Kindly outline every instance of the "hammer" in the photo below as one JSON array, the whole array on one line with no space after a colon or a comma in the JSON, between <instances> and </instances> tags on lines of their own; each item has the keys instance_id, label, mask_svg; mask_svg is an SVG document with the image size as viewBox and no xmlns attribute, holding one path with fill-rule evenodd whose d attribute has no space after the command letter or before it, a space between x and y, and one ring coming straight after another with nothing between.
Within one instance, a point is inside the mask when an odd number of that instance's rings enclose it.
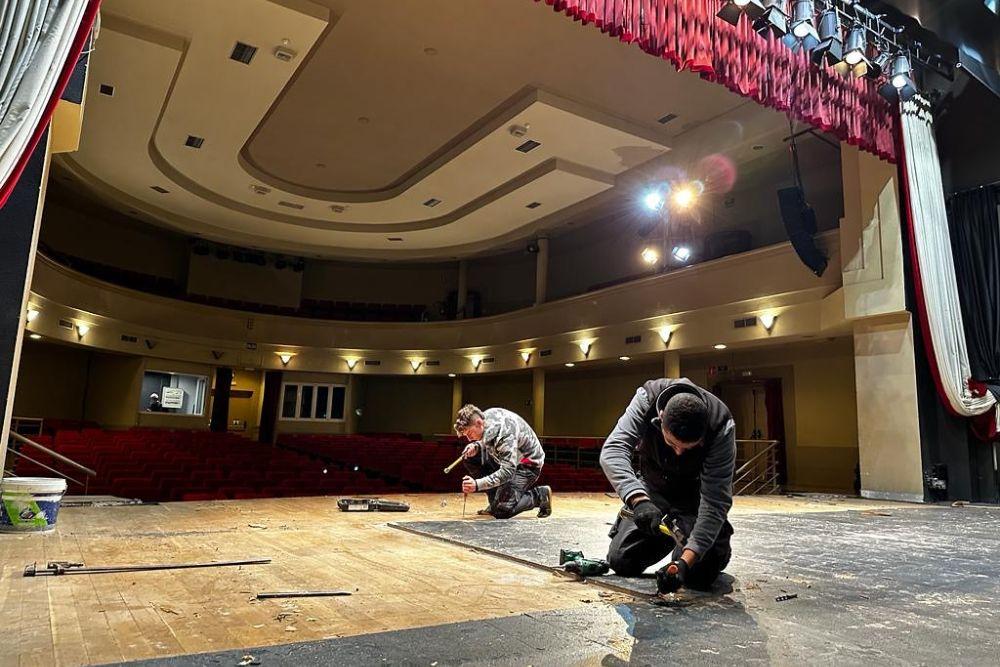
<instances>
[{"instance_id":1,"label":"hammer","mask_svg":"<svg viewBox=\"0 0 1000 667\"><path fill-rule=\"evenodd\" d=\"M444 474L448 474L457 466L462 462L464 458L464 454L459 456L455 461L443 469Z\"/></svg>"}]
</instances>

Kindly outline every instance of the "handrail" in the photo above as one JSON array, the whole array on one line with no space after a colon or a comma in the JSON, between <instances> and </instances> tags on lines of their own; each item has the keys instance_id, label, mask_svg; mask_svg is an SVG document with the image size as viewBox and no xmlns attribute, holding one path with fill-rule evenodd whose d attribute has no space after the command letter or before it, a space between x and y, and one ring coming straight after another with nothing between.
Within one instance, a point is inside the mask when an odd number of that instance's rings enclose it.
<instances>
[{"instance_id":1,"label":"handrail","mask_svg":"<svg viewBox=\"0 0 1000 667\"><path fill-rule=\"evenodd\" d=\"M769 446L759 452L745 462L734 474L734 478L742 475L750 465L752 463L771 452L779 442L772 440L758 440L756 441L740 441L743 442L750 442L769 443Z\"/></svg>"},{"instance_id":2,"label":"handrail","mask_svg":"<svg viewBox=\"0 0 1000 667\"><path fill-rule=\"evenodd\" d=\"M10 432L10 437L22 443L33 447L52 456L52 457L76 468L84 472L89 476L93 477L97 477L97 472L62 455L27 438L15 432Z\"/></svg>"},{"instance_id":3,"label":"handrail","mask_svg":"<svg viewBox=\"0 0 1000 667\"><path fill-rule=\"evenodd\" d=\"M84 483L57 470L28 456L22 452L16 451L11 451L12 454L26 460L59 476L80 486L84 486Z\"/></svg>"}]
</instances>

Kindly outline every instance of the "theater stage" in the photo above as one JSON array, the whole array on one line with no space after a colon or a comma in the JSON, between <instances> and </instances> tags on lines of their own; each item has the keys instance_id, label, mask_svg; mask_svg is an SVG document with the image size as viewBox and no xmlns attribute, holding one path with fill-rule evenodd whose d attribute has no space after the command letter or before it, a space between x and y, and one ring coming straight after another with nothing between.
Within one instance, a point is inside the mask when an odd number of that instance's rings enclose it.
<instances>
[{"instance_id":1,"label":"theater stage","mask_svg":"<svg viewBox=\"0 0 1000 667\"><path fill-rule=\"evenodd\" d=\"M733 512L735 531L731 589L682 607L655 607L647 598L575 581L503 556L544 561L550 548L571 540L595 557L619 503L601 494L557 494L553 519L520 518L508 523L472 517L478 505L470 501L463 525L461 495L393 496L412 504L409 514L341 513L333 497L66 508L53 535L0 536L0 664L95 664L180 657L179 664L238 664L246 653L262 664L609 664L661 662L667 658L697 663L817 663L926 662L942 658L963 663L994 662L1000 653L993 629L1000 618L1000 510L990 508L919 507L830 498L739 498ZM20 572L30 561L79 560L90 565L242 559L269 556L269 566L25 579ZM256 601L257 591L339 589L353 592L349 597ZM775 601L782 594L797 594L795 600Z\"/></svg>"}]
</instances>

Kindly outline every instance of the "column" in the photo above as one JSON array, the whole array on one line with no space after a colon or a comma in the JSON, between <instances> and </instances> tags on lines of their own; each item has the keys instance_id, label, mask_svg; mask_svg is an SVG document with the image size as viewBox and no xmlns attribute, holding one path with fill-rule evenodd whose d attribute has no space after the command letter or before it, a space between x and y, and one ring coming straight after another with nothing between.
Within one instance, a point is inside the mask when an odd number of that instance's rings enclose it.
<instances>
[{"instance_id":1,"label":"column","mask_svg":"<svg viewBox=\"0 0 1000 667\"><path fill-rule=\"evenodd\" d=\"M48 136L46 131L29 161L17 185L0 213L0 318L0 419L0 474L4 469L24 329L25 317L49 167Z\"/></svg>"},{"instance_id":2,"label":"column","mask_svg":"<svg viewBox=\"0 0 1000 667\"><path fill-rule=\"evenodd\" d=\"M664 378L681 378L680 359L680 353L675 351L668 351L664 353Z\"/></svg>"},{"instance_id":3,"label":"column","mask_svg":"<svg viewBox=\"0 0 1000 667\"><path fill-rule=\"evenodd\" d=\"M347 379L347 398L345 408L345 426L347 434L356 434L358 431L358 416L356 410L362 404L361 387L361 382L356 375L350 374Z\"/></svg>"},{"instance_id":4,"label":"column","mask_svg":"<svg viewBox=\"0 0 1000 667\"><path fill-rule=\"evenodd\" d=\"M459 264L457 296L456 313L456 319L464 319L466 315L468 288L467 280L468 266L467 260L460 260Z\"/></svg>"},{"instance_id":5,"label":"column","mask_svg":"<svg viewBox=\"0 0 1000 667\"><path fill-rule=\"evenodd\" d=\"M536 257L535 306L545 302L547 298L548 260L549 239L545 237L542 237L537 240L538 251Z\"/></svg>"},{"instance_id":6,"label":"column","mask_svg":"<svg viewBox=\"0 0 1000 667\"><path fill-rule=\"evenodd\" d=\"M463 394L462 379L459 375L453 378L452 389L451 414L451 420L453 423L455 415L456 415L463 404Z\"/></svg>"},{"instance_id":7,"label":"column","mask_svg":"<svg viewBox=\"0 0 1000 667\"><path fill-rule=\"evenodd\" d=\"M544 429L545 393L545 370L540 368L534 368L532 378L533 382L532 389L532 426L538 436L543 435Z\"/></svg>"},{"instance_id":8,"label":"column","mask_svg":"<svg viewBox=\"0 0 1000 667\"><path fill-rule=\"evenodd\" d=\"M211 415L210 428L211 432L228 432L229 411L233 373L233 368L219 367L216 370Z\"/></svg>"}]
</instances>

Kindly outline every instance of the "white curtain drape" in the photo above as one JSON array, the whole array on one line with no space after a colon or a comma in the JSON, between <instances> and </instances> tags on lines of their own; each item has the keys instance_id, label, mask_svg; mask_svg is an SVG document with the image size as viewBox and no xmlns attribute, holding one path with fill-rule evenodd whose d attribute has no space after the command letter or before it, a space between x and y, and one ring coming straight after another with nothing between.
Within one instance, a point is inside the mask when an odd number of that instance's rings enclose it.
<instances>
[{"instance_id":1,"label":"white curtain drape","mask_svg":"<svg viewBox=\"0 0 1000 667\"><path fill-rule=\"evenodd\" d=\"M916 264L923 298L923 311L930 336L930 345L944 398L955 414L971 417L997 410L996 400L988 393L984 396L974 396L968 385L971 373L950 239L940 164L932 123L933 118L928 103L919 96L902 103L901 115L903 151Z\"/></svg>"},{"instance_id":2,"label":"white curtain drape","mask_svg":"<svg viewBox=\"0 0 1000 667\"><path fill-rule=\"evenodd\" d=\"M40 121L52 96L81 24L89 0L4 0L0 5L0 188L7 182L28 145Z\"/></svg>"}]
</instances>

